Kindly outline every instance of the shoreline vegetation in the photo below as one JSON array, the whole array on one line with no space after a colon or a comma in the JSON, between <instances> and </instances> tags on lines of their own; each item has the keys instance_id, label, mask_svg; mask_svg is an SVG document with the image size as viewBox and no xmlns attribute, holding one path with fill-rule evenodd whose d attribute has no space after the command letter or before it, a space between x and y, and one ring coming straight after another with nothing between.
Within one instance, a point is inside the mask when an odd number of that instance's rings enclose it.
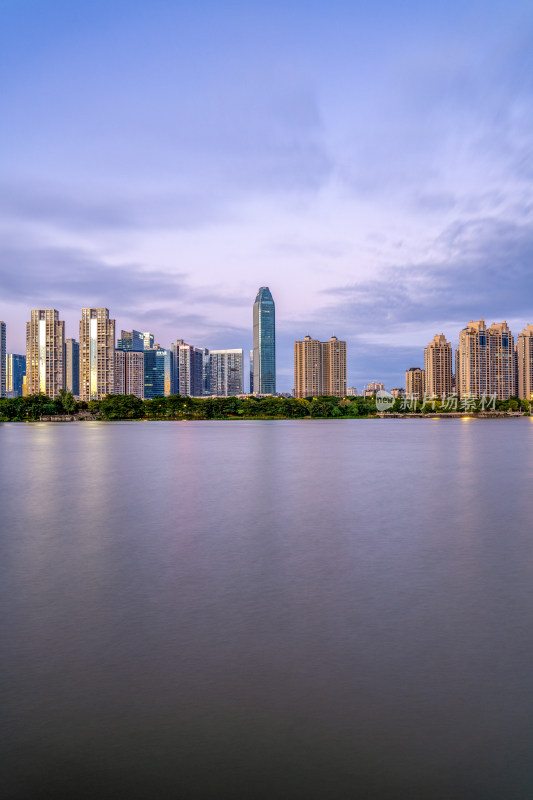
<instances>
[{"instance_id":1,"label":"shoreline vegetation","mask_svg":"<svg viewBox=\"0 0 533 800\"><path fill-rule=\"evenodd\" d=\"M142 400L133 395L109 395L99 401L77 402L72 394L63 390L54 400L42 394L0 399L0 421L68 421L101 420L106 421L139 420L285 419L417 418L431 417L454 418L474 417L491 418L506 416L530 416L530 402L515 397L505 401L496 400L494 410L483 409L482 401L469 400L469 408L462 411L446 408L441 400L434 400L424 405L421 400L412 408L406 408L403 399L397 399L388 411L377 410L375 397L349 397L341 398L330 396L299 398L269 396L219 397L193 397L178 395Z\"/></svg>"}]
</instances>

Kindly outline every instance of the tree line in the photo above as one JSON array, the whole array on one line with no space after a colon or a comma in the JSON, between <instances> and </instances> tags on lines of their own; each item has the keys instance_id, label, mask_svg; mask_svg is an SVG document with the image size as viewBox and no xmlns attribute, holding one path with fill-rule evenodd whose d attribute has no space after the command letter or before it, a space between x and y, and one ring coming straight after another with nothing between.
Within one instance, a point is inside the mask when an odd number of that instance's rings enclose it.
<instances>
[{"instance_id":1,"label":"tree line","mask_svg":"<svg viewBox=\"0 0 533 800\"><path fill-rule=\"evenodd\" d=\"M377 415L375 397L349 397L341 398L330 396L299 398L268 396L264 397L209 397L205 398L176 395L143 400L133 395L109 395L100 400L93 400L88 403L76 401L72 393L62 390L56 398L52 399L42 394L13 398L0 398L0 421L22 421L37 420L47 416L75 415L83 412L104 420L155 419L220 419L243 418L281 418L285 419L320 418L326 419L367 417ZM438 399L429 407L420 402L407 409L403 400L397 399L392 406L389 412L402 414L419 413L451 413ZM506 401L495 401L495 411L529 411L529 401L512 398ZM476 413L483 410L480 401L472 406L469 413Z\"/></svg>"}]
</instances>

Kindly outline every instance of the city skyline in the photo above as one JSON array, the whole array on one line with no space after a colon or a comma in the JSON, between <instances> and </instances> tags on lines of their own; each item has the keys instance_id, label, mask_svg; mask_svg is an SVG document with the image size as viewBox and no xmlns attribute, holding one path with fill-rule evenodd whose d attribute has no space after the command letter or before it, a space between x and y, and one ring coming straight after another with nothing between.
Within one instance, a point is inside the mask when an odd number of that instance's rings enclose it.
<instances>
[{"instance_id":1,"label":"city skyline","mask_svg":"<svg viewBox=\"0 0 533 800\"><path fill-rule=\"evenodd\" d=\"M257 5L175 4L158 0L144 8L117 0L115 4L51 1L40 5L25 0L5 6L0 41L5 67L0 76L0 89L9 105L9 123L0 134L0 274L1 318L9 325L11 351L24 352L23 327L28 307L60 307L69 336L76 336L78 308L108 306L126 329L147 328L157 319L159 340L170 344L176 331L187 340L221 348L231 344L250 348L248 300L260 285L269 284L277 302L277 390L292 389L292 343L310 329L321 340L333 334L350 341L348 373L355 386L375 376L394 386L401 383L404 370L436 330L458 330L467 318L505 318L516 331L530 318L533 248L531 191L533 152L529 133L533 119L529 78L532 56L533 9L526 3L450 3L438 8L416 4L324 2Z\"/></svg>"}]
</instances>

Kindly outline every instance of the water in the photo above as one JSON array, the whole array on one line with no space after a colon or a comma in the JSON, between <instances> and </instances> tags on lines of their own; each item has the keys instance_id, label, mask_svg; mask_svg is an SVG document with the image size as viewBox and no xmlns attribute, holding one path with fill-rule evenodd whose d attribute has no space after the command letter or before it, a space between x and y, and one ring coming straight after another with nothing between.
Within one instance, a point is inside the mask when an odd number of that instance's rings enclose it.
<instances>
[{"instance_id":1,"label":"water","mask_svg":"<svg viewBox=\"0 0 533 800\"><path fill-rule=\"evenodd\" d=\"M533 797L533 530L533 419L508 420L288 421L149 423L5 424L0 426L1 599L3 612L2 684L4 719L3 798L321 798L475 798L509 800Z\"/></svg>"}]
</instances>

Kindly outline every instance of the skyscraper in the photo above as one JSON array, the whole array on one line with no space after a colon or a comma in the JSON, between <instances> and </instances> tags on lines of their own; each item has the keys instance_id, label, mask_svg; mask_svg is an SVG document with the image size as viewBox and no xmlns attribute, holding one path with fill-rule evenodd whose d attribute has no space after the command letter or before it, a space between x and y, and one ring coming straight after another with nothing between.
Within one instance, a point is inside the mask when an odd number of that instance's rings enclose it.
<instances>
[{"instance_id":1,"label":"skyscraper","mask_svg":"<svg viewBox=\"0 0 533 800\"><path fill-rule=\"evenodd\" d=\"M23 390L24 378L26 374L26 357L19 354L7 354L6 365L6 396L14 397L15 396L22 396Z\"/></svg>"},{"instance_id":2,"label":"skyscraper","mask_svg":"<svg viewBox=\"0 0 533 800\"><path fill-rule=\"evenodd\" d=\"M516 348L517 356L517 391L518 397L531 401L533 393L533 325L528 324L517 337L517 344Z\"/></svg>"},{"instance_id":3,"label":"skyscraper","mask_svg":"<svg viewBox=\"0 0 533 800\"><path fill-rule=\"evenodd\" d=\"M276 359L275 336L275 306L269 287L260 287L253 306L253 365L254 369L253 388L255 394L276 394Z\"/></svg>"},{"instance_id":4,"label":"skyscraper","mask_svg":"<svg viewBox=\"0 0 533 800\"><path fill-rule=\"evenodd\" d=\"M243 370L244 354L242 349L231 349L227 350L210 350L210 391L212 395L223 396L234 396L244 393L244 374Z\"/></svg>"},{"instance_id":5,"label":"skyscraper","mask_svg":"<svg viewBox=\"0 0 533 800\"><path fill-rule=\"evenodd\" d=\"M142 332L141 335L143 338L144 344L144 348L145 350L152 349L154 345L154 335L149 332Z\"/></svg>"},{"instance_id":6,"label":"skyscraper","mask_svg":"<svg viewBox=\"0 0 533 800\"><path fill-rule=\"evenodd\" d=\"M346 342L338 340L336 336L325 342L320 342L307 335L303 340L294 342L294 368L295 396L301 398L320 395L346 396Z\"/></svg>"},{"instance_id":7,"label":"skyscraper","mask_svg":"<svg viewBox=\"0 0 533 800\"><path fill-rule=\"evenodd\" d=\"M109 312L107 308L83 308L79 329L80 365L80 391L79 396L82 401L89 401L93 399L100 399L115 392L115 320L109 319Z\"/></svg>"},{"instance_id":8,"label":"skyscraper","mask_svg":"<svg viewBox=\"0 0 533 800\"><path fill-rule=\"evenodd\" d=\"M121 330L121 336L117 342L117 349L125 351L131 351L140 352L144 351L146 341L150 342L150 340L144 337L151 337L151 347L153 346L153 335L149 334L144 334L136 330L128 331Z\"/></svg>"},{"instance_id":9,"label":"skyscraper","mask_svg":"<svg viewBox=\"0 0 533 800\"><path fill-rule=\"evenodd\" d=\"M254 382L253 384L254 377L253 347L249 353L250 364L249 371L249 393L253 395L254 388L253 390Z\"/></svg>"},{"instance_id":10,"label":"skyscraper","mask_svg":"<svg viewBox=\"0 0 533 800\"><path fill-rule=\"evenodd\" d=\"M152 399L159 396L168 396L174 393L173 388L173 353L170 349L158 348L154 347L144 351L144 395L145 399Z\"/></svg>"},{"instance_id":11,"label":"skyscraper","mask_svg":"<svg viewBox=\"0 0 533 800\"><path fill-rule=\"evenodd\" d=\"M458 394L463 397L468 394L479 398L485 395L494 395L499 399L505 400L516 393L516 357L514 345L514 338L506 322L494 323L487 329L483 320L472 321L460 332L458 348L456 352L456 377Z\"/></svg>"},{"instance_id":12,"label":"skyscraper","mask_svg":"<svg viewBox=\"0 0 533 800\"><path fill-rule=\"evenodd\" d=\"M173 370L174 374L173 391L182 395L195 396L204 396L205 373L204 364L206 356L205 349L195 347L186 343L182 339L178 339L176 343L171 345L171 350L173 354Z\"/></svg>"},{"instance_id":13,"label":"skyscraper","mask_svg":"<svg viewBox=\"0 0 533 800\"><path fill-rule=\"evenodd\" d=\"M79 396L79 342L72 338L67 338L65 344L66 385L66 390L70 392L75 396Z\"/></svg>"},{"instance_id":14,"label":"skyscraper","mask_svg":"<svg viewBox=\"0 0 533 800\"><path fill-rule=\"evenodd\" d=\"M0 397L6 397L6 323L0 320Z\"/></svg>"},{"instance_id":15,"label":"skyscraper","mask_svg":"<svg viewBox=\"0 0 533 800\"><path fill-rule=\"evenodd\" d=\"M428 395L441 397L452 393L452 350L451 345L446 339L444 334L436 334L433 340L429 343L425 349L425 390Z\"/></svg>"},{"instance_id":16,"label":"skyscraper","mask_svg":"<svg viewBox=\"0 0 533 800\"><path fill-rule=\"evenodd\" d=\"M426 391L425 384L425 371L419 367L412 367L405 371L406 391L406 396L422 399Z\"/></svg>"},{"instance_id":17,"label":"skyscraper","mask_svg":"<svg viewBox=\"0 0 533 800\"><path fill-rule=\"evenodd\" d=\"M145 365L144 356L144 351L125 349L116 349L115 354L115 394L134 395L144 400L145 373L144 370Z\"/></svg>"},{"instance_id":18,"label":"skyscraper","mask_svg":"<svg viewBox=\"0 0 533 800\"><path fill-rule=\"evenodd\" d=\"M58 311L53 309L33 309L31 313L31 320L27 323L26 336L26 349L27 391L28 395L42 393L54 399L65 385L65 363L64 359L65 349L64 322L59 320Z\"/></svg>"}]
</instances>

